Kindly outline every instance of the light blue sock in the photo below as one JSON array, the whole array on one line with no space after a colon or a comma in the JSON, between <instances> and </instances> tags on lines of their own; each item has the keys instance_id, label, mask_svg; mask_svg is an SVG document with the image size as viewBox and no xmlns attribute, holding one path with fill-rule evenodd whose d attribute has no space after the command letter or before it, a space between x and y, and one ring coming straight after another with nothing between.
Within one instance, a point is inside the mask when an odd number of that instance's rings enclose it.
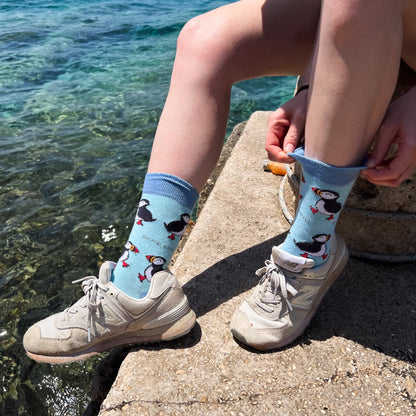
<instances>
[{"instance_id":1,"label":"light blue sock","mask_svg":"<svg viewBox=\"0 0 416 416\"><path fill-rule=\"evenodd\" d=\"M303 149L297 149L291 156L301 163L303 176L300 188L299 202L295 218L291 228L281 248L293 255L306 257L314 260L316 267L324 262L330 250L331 241L339 215L359 172L363 167L336 167L305 157Z\"/></svg>"},{"instance_id":2,"label":"light blue sock","mask_svg":"<svg viewBox=\"0 0 416 416\"><path fill-rule=\"evenodd\" d=\"M198 197L198 193L193 186L180 178L171 175L160 173L148 173L145 178L142 195L136 215L135 222L120 258L113 273L112 281L117 288L128 295L135 298L143 298L148 292L153 274L168 267L171 258L181 238L184 233L195 203Z\"/></svg>"}]
</instances>

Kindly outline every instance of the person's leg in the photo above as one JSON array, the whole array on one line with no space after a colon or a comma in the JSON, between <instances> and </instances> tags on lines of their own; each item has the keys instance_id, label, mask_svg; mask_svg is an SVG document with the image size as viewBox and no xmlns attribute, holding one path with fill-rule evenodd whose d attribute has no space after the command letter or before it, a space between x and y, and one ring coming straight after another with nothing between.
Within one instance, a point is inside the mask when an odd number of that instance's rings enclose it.
<instances>
[{"instance_id":1,"label":"person's leg","mask_svg":"<svg viewBox=\"0 0 416 416\"><path fill-rule=\"evenodd\" d=\"M332 0L324 2L318 42L319 47L315 51L309 103L305 131L305 156L336 166L356 166L362 163L377 130L382 120L394 90L399 70L402 45L402 21L405 1L373 0L366 1L358 0L350 1Z\"/></svg>"},{"instance_id":2,"label":"person's leg","mask_svg":"<svg viewBox=\"0 0 416 416\"><path fill-rule=\"evenodd\" d=\"M348 254L341 237L334 233L336 222L377 129L381 122L395 86L400 60L402 37L403 4L399 2L368 0L324 0L313 63L305 131L305 154L296 151L293 156L301 162L303 172L298 209L291 229L282 245L273 249L271 260L259 273L263 278L256 291L249 300L243 303L232 319L231 326L233 334L242 341L261 350L284 347L301 335L313 316L322 298L340 273L347 261Z\"/></svg>"},{"instance_id":3,"label":"person's leg","mask_svg":"<svg viewBox=\"0 0 416 416\"><path fill-rule=\"evenodd\" d=\"M200 191L216 162L223 142L228 109L231 84L239 80L266 75L278 75L297 74L303 72L311 56L319 17L320 1L286 0L245 0L222 8L193 20L185 27L180 36L170 91L159 125L149 166L149 176L145 180L145 195L154 198L156 208L165 211L184 202L188 211L196 191ZM112 283L115 264L107 262L101 267L99 278L87 277L83 282L84 297L64 312L50 317L32 326L25 334L24 345L29 356L39 361L59 363L82 359L117 345L172 339L189 332L196 318L189 308L186 298L175 279L168 271L160 271L149 276L151 281L149 291L143 299L133 299ZM145 245L136 246L132 241L125 246L128 262L123 255L117 267L120 271L132 269L131 261L139 254L145 254L148 264L161 254L153 252L148 253ZM153 224L155 219L165 226L166 220L153 214L151 206L143 198L137 213L135 228ZM122 286L133 286L149 280L145 273L143 281L133 271L120 279ZM158 238L147 234L147 241L160 245ZM132 230L132 236L144 236L140 230ZM174 249L170 244L166 251L170 252ZM168 264L168 258L164 258L163 265Z\"/></svg>"},{"instance_id":4,"label":"person's leg","mask_svg":"<svg viewBox=\"0 0 416 416\"><path fill-rule=\"evenodd\" d=\"M200 192L217 161L223 144L228 114L231 86L238 81L262 76L279 75L297 75L304 71L311 57L318 23L320 8L320 1L314 0L306 2L297 0L244 0L220 8L192 20L184 27L178 41L178 48L169 92L157 130L149 166L149 172L163 172L178 176L189 182Z\"/></svg>"},{"instance_id":5,"label":"person's leg","mask_svg":"<svg viewBox=\"0 0 416 416\"><path fill-rule=\"evenodd\" d=\"M351 1L324 1L310 84L309 104L305 130L305 155L301 160L304 174L301 189L301 198L296 219L282 248L292 254L306 256L314 259L316 265L322 264L330 251L331 242L337 219L359 171L355 169L339 169L339 167L357 167L361 165L389 104L396 82L400 63L402 32L403 6L398 2L372 0L368 1L357 0Z\"/></svg>"},{"instance_id":6,"label":"person's leg","mask_svg":"<svg viewBox=\"0 0 416 416\"><path fill-rule=\"evenodd\" d=\"M218 9L191 20L184 28L180 34L169 94L158 126L141 201L157 221L135 223L123 254L118 263L113 275L113 283L124 292L135 297L145 297L150 286L151 275L162 266L167 267L180 239L173 237L164 224L173 224L183 232L187 221L183 221L184 215L188 218L196 198L195 188L199 193L216 163L224 140L232 84L240 80L274 74L282 75L302 72L311 56L320 10L319 1L310 1L307 7L308 14L298 12L295 7L299 0L285 1L272 1L245 0ZM294 40L300 38L304 41L294 44ZM281 55L285 59L276 59L271 57ZM297 21L298 27L287 23Z\"/></svg>"}]
</instances>

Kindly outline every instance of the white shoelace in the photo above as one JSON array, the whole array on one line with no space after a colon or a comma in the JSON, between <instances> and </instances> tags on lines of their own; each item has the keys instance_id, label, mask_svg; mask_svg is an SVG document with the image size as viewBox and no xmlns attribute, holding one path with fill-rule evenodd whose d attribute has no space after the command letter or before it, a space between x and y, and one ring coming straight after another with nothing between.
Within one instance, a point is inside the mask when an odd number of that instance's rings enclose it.
<instances>
[{"instance_id":1,"label":"white shoelace","mask_svg":"<svg viewBox=\"0 0 416 416\"><path fill-rule=\"evenodd\" d=\"M265 261L265 266L256 271L257 276L261 277L259 284L262 288L263 296L260 296L260 301L256 300L257 305L268 312L273 312L273 309L269 308L266 304L277 305L283 297L289 308L292 312L293 309L289 301L289 293L293 296L297 295L298 291L286 280L291 278L286 276L282 270L276 265L272 259ZM272 297L266 295L272 294Z\"/></svg>"},{"instance_id":2,"label":"white shoelace","mask_svg":"<svg viewBox=\"0 0 416 416\"><path fill-rule=\"evenodd\" d=\"M72 282L74 284L82 282L82 290L84 291L85 295L70 307L65 310L66 313L75 313L78 311L78 307L87 307L88 336L88 342L92 341L91 340L92 314L101 303L101 300L105 298L100 293L100 291L107 292L109 288L104 285L94 276L87 276L80 279L76 280Z\"/></svg>"}]
</instances>

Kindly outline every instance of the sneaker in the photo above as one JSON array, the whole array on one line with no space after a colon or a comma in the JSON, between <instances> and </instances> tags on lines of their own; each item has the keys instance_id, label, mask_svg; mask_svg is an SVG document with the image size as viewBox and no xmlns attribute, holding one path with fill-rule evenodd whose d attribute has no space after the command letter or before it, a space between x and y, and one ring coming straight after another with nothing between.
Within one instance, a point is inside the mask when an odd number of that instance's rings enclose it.
<instances>
[{"instance_id":1,"label":"sneaker","mask_svg":"<svg viewBox=\"0 0 416 416\"><path fill-rule=\"evenodd\" d=\"M73 305L62 312L49 317L31 326L25 334L23 342L28 356L37 361L56 364L81 360L114 347L129 344L142 344L177 338L188 333L196 323L195 314L190 308L187 299L175 277L169 271L165 270L154 274L148 294L142 299L131 298L120 291L110 281L111 275L116 263L106 262L100 267L99 278L88 276L74 282L81 282L85 295Z\"/></svg>"},{"instance_id":2,"label":"sneaker","mask_svg":"<svg viewBox=\"0 0 416 416\"><path fill-rule=\"evenodd\" d=\"M231 332L238 340L258 350L264 351L283 347L291 343L303 333L311 320L324 296L344 268L348 260L348 251L341 236L334 235L329 255L326 262L316 268L312 259L294 256L282 250L278 247L273 247L271 258L265 262L265 266L255 272L261 279L253 294L246 300L234 314L231 321Z\"/></svg>"}]
</instances>

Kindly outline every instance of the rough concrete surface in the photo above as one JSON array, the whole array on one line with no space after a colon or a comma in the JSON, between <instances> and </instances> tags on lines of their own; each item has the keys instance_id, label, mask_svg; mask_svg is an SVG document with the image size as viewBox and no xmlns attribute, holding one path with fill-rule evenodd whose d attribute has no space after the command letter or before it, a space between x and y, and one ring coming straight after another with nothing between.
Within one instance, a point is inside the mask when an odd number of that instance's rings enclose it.
<instances>
[{"instance_id":1,"label":"rough concrete surface","mask_svg":"<svg viewBox=\"0 0 416 416\"><path fill-rule=\"evenodd\" d=\"M190 334L180 339L161 344L131 348L107 397L101 407L100 416L131 415L345 415L416 415L416 368L414 355L416 351L416 281L413 263L389 264L351 258L346 269L325 298L310 326L299 340L285 350L259 353L239 345L229 332L229 321L234 311L257 283L255 272L270 255L271 247L284 239L288 225L281 212L277 197L280 178L262 171L262 162L265 157L264 138L268 113L256 112L251 117L220 175L174 267L174 271L197 314L198 322Z\"/></svg>"}]
</instances>

